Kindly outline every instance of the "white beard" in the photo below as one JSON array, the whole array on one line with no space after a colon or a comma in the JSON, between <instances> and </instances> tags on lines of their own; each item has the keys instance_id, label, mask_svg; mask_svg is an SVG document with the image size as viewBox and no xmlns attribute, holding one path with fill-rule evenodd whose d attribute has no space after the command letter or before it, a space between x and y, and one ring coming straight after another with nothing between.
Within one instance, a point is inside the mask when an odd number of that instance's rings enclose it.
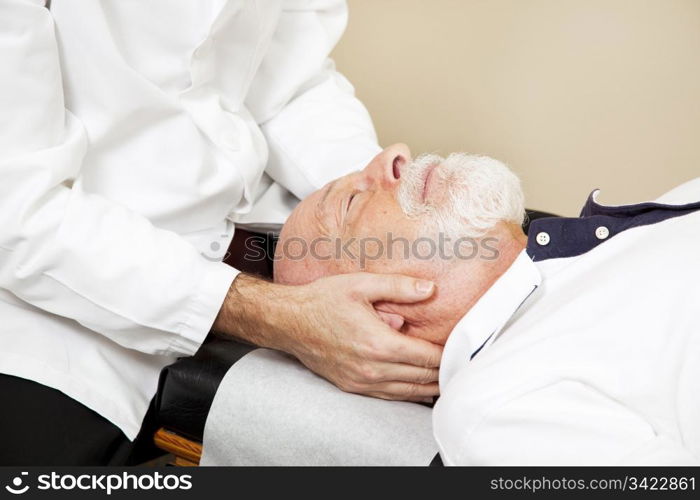
<instances>
[{"instance_id":1,"label":"white beard","mask_svg":"<svg viewBox=\"0 0 700 500\"><path fill-rule=\"evenodd\" d=\"M524 216L524 197L518 177L504 164L489 157L454 152L445 159L438 155L431 154L419 156L409 165L401 169L401 181L398 192L398 201L405 214L411 218L424 218L426 230L432 234L437 229L452 238L470 237L475 238L483 236L499 222L510 222L516 224L522 224ZM432 173L432 183L439 182L443 189L440 205L436 206L430 202L422 202L423 189L428 168L436 164L440 165Z\"/></svg>"}]
</instances>

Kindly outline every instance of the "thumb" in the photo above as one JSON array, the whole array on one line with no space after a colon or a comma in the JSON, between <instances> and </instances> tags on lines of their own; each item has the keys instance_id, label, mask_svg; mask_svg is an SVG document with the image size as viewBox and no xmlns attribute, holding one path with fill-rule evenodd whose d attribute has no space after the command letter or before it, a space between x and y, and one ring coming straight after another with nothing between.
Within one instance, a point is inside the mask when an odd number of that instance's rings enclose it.
<instances>
[{"instance_id":1,"label":"thumb","mask_svg":"<svg viewBox=\"0 0 700 500\"><path fill-rule=\"evenodd\" d=\"M396 303L410 303L422 301L430 297L434 292L435 287L433 282L397 274L385 274L385 275L366 273L359 273L352 288L355 293L363 297L369 302L384 301Z\"/></svg>"}]
</instances>

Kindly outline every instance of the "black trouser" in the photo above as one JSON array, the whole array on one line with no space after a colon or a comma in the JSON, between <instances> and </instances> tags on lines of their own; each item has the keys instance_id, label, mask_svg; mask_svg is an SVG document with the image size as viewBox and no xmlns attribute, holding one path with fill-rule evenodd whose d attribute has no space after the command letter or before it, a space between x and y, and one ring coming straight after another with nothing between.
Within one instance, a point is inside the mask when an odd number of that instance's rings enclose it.
<instances>
[{"instance_id":1,"label":"black trouser","mask_svg":"<svg viewBox=\"0 0 700 500\"><path fill-rule=\"evenodd\" d=\"M140 435L134 442L129 441L119 428L92 410L59 391L26 379L0 374L0 399L2 406L0 413L0 465L30 466L35 465L57 466L62 465L123 465L142 462L159 454L152 444L152 436L154 431L149 412Z\"/></svg>"}]
</instances>

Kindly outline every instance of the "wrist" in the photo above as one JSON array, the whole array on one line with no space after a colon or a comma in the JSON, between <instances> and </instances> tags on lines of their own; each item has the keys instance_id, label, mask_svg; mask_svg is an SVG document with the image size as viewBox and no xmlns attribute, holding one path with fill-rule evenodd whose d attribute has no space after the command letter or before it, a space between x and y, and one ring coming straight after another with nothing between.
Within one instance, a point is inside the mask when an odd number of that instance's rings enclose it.
<instances>
[{"instance_id":1,"label":"wrist","mask_svg":"<svg viewBox=\"0 0 700 500\"><path fill-rule=\"evenodd\" d=\"M282 285L267 281L241 272L236 278L231 285L218 316L214 324L214 330L228 336L260 346L288 351L288 338L292 336L294 331L295 305L300 303L292 294L289 286ZM302 287L292 287L297 289Z\"/></svg>"}]
</instances>

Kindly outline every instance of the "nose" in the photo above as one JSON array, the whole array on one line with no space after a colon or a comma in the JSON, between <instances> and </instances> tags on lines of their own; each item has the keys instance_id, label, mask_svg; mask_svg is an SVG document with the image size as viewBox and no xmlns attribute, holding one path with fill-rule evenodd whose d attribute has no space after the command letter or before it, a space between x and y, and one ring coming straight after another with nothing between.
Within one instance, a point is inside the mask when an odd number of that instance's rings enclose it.
<instances>
[{"instance_id":1,"label":"nose","mask_svg":"<svg viewBox=\"0 0 700 500\"><path fill-rule=\"evenodd\" d=\"M398 143L385 148L368 167L368 176L374 181L386 189L391 189L397 186L400 180L401 174L401 170L410 162L411 158L410 150L406 144Z\"/></svg>"}]
</instances>

